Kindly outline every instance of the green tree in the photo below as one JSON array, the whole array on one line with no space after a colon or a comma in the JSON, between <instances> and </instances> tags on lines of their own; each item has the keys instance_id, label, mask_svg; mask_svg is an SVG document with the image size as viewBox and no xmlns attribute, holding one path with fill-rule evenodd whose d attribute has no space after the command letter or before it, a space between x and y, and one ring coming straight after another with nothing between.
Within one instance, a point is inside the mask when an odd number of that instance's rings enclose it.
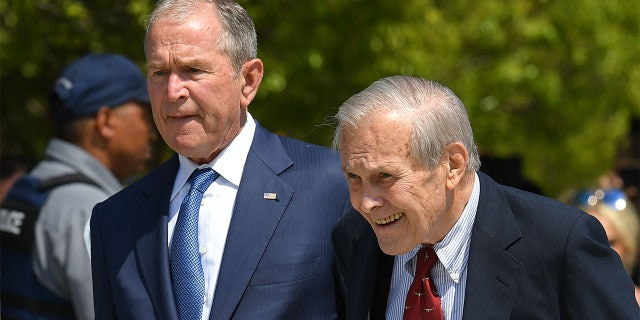
<instances>
[{"instance_id":1,"label":"green tree","mask_svg":"<svg viewBox=\"0 0 640 320\"><path fill-rule=\"evenodd\" d=\"M616 151L623 147L631 117L640 115L640 8L634 1L622 0L600 1L596 0L562 1L530 0L499 1L435 0L407 0L403 1L365 0L246 0L240 2L254 18L259 37L259 54L265 63L265 80L249 111L266 127L282 134L325 145L330 143L333 130L328 119L343 101L375 80L393 74L410 74L439 81L453 89L467 105L478 144L484 154L502 157L518 156L523 158L525 174L549 195L555 195L569 187L588 184L614 165ZM55 76L65 64L83 53L109 51L125 54L144 66L142 46L145 18L153 4L152 0L128 1L98 0L10 0L0 3L0 103L0 147L3 152L16 149L40 154L48 137L46 118L46 95Z\"/></svg>"}]
</instances>

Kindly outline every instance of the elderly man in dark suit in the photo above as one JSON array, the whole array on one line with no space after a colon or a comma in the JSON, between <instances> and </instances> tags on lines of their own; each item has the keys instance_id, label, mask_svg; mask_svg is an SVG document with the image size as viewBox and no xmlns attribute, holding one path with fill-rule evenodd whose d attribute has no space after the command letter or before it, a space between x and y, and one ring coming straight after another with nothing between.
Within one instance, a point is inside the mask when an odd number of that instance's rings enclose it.
<instances>
[{"instance_id":1,"label":"elderly man in dark suit","mask_svg":"<svg viewBox=\"0 0 640 320\"><path fill-rule=\"evenodd\" d=\"M407 76L394 76L377 81L368 88L347 100L340 108L336 116L339 122L334 143L340 152L342 167L347 179L354 211L342 217L334 229L334 245L345 288L347 319L640 319L640 311L634 297L634 287L618 256L610 247L602 227L597 220L581 211L548 198L500 185L479 171L480 161L465 107L452 91L436 82Z\"/></svg>"}]
</instances>

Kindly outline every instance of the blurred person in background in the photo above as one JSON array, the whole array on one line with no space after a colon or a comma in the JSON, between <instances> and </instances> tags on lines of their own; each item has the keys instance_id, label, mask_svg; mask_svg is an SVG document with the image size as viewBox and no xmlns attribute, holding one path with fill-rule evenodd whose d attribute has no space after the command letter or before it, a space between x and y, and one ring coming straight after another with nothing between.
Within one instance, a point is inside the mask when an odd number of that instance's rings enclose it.
<instances>
[{"instance_id":1,"label":"blurred person in background","mask_svg":"<svg viewBox=\"0 0 640 320\"><path fill-rule=\"evenodd\" d=\"M31 169L35 162L34 160L29 157L20 155L8 154L2 152L2 155L0 159L0 203L3 201L12 186L18 178Z\"/></svg>"},{"instance_id":2,"label":"blurred person in background","mask_svg":"<svg viewBox=\"0 0 640 320\"><path fill-rule=\"evenodd\" d=\"M123 182L141 172L151 155L151 143L156 137L151 118L150 103L143 74L132 61L118 54L89 54L76 60L65 68L53 86L49 103L55 135L49 142L45 152L46 158L15 183L2 207L2 271L2 319L94 319L94 313L90 261L83 236L85 227L95 204L102 201L123 188ZM19 204L9 208L9 204Z\"/></svg>"},{"instance_id":3,"label":"blurred person in background","mask_svg":"<svg viewBox=\"0 0 640 320\"><path fill-rule=\"evenodd\" d=\"M574 200L574 205L597 218L600 222L605 230L611 248L617 252L630 276L634 274L638 266L639 247L640 237L640 224L637 210L632 202L628 198L622 190L618 189L598 189L596 190L585 190L578 192ZM640 287L636 286L635 290L636 298L640 306Z\"/></svg>"},{"instance_id":4,"label":"blurred person in background","mask_svg":"<svg viewBox=\"0 0 640 320\"><path fill-rule=\"evenodd\" d=\"M615 171L622 181L622 188L628 197L635 205L636 209L640 208L640 116L636 116L631 121L630 132L628 136L628 142L619 152L617 158L618 158Z\"/></svg>"},{"instance_id":5,"label":"blurred person in background","mask_svg":"<svg viewBox=\"0 0 640 320\"><path fill-rule=\"evenodd\" d=\"M617 189L623 192L626 197L626 201L630 203L636 215L640 214L637 211L640 206L640 117L631 118L630 131L626 139L625 143L621 145L617 153L615 163L611 170L599 176L597 180L598 189L606 190L613 189ZM632 271L632 277L636 285L640 285L640 266L637 262L635 266L635 271ZM570 190L568 194L571 200L571 195L575 195L576 190ZM638 253L640 256L640 247Z\"/></svg>"}]
</instances>

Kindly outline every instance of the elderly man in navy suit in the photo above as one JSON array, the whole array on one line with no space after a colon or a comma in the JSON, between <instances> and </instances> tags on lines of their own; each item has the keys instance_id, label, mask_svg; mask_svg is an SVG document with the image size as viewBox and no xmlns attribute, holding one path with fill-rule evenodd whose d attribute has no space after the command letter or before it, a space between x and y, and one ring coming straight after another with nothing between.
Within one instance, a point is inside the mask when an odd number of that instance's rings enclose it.
<instances>
[{"instance_id":1,"label":"elderly man in navy suit","mask_svg":"<svg viewBox=\"0 0 640 320\"><path fill-rule=\"evenodd\" d=\"M147 80L155 123L162 138L178 154L123 191L96 206L91 222L91 245L96 319L333 319L339 316L338 280L331 240L331 226L350 206L347 187L339 168L338 155L330 149L275 135L258 124L248 112L248 106L255 96L263 77L263 62L257 58L256 32L248 14L236 2L221 0L167 0L159 3L149 19L145 44L148 71Z\"/></svg>"},{"instance_id":2,"label":"elderly man in navy suit","mask_svg":"<svg viewBox=\"0 0 640 320\"><path fill-rule=\"evenodd\" d=\"M346 319L640 319L640 311L634 297L634 286L617 255L610 247L603 229L596 219L581 211L548 198L500 185L479 171L480 161L465 107L452 91L437 82L406 76L393 76L378 81L346 101L337 112L338 126L334 143L340 152L342 167L347 179L354 211L342 217L333 230L336 255L346 290Z\"/></svg>"}]
</instances>

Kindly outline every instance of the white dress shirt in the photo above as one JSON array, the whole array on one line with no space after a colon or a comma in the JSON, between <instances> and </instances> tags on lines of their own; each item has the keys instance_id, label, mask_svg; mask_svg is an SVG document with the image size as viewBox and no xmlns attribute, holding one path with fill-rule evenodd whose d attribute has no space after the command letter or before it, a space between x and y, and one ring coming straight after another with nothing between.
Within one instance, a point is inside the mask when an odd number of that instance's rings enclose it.
<instances>
[{"instance_id":1,"label":"white dress shirt","mask_svg":"<svg viewBox=\"0 0 640 320\"><path fill-rule=\"evenodd\" d=\"M211 167L220 175L208 188L203 196L199 214L198 227L198 236L202 265L205 281L205 294L203 306L202 319L208 319L211 309L225 244L234 206L236 195L241 179L245 162L254 136L256 125L252 116L248 114L247 121L236 138L210 163L198 165L182 155L178 155L180 166L175 180L170 202L168 230L168 248L170 249L173 234L182 201L189 191L191 185L186 181L195 169Z\"/></svg>"},{"instance_id":2,"label":"white dress shirt","mask_svg":"<svg viewBox=\"0 0 640 320\"><path fill-rule=\"evenodd\" d=\"M432 245L439 259L431 270L431 275L440 295L444 320L462 320L467 273L466 273L472 228L475 218L480 191L480 182L476 173L471 196L460 217L454 226L447 234L442 241ZM397 319L402 320L407 292L413 280L416 264L415 254L424 246L419 245L407 253L395 257L392 274L390 291L387 304L386 319L393 320Z\"/></svg>"}]
</instances>

